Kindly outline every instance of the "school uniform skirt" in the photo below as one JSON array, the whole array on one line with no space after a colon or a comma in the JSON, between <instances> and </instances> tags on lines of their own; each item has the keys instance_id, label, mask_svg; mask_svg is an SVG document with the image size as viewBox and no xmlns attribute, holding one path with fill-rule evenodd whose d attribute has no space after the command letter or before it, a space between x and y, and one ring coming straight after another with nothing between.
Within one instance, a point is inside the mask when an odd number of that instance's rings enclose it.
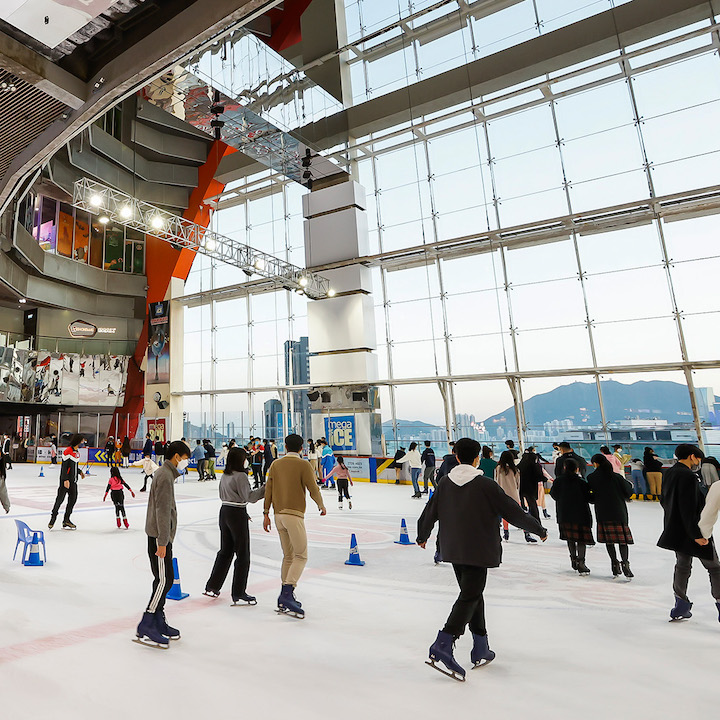
<instances>
[{"instance_id":1,"label":"school uniform skirt","mask_svg":"<svg viewBox=\"0 0 720 720\"><path fill-rule=\"evenodd\" d=\"M634 543L630 528L626 524L611 522L598 522L597 529L598 542L608 544L613 544L628 545Z\"/></svg>"},{"instance_id":2,"label":"school uniform skirt","mask_svg":"<svg viewBox=\"0 0 720 720\"><path fill-rule=\"evenodd\" d=\"M591 527L572 523L559 523L559 534L561 540L572 541L586 545L595 545Z\"/></svg>"}]
</instances>

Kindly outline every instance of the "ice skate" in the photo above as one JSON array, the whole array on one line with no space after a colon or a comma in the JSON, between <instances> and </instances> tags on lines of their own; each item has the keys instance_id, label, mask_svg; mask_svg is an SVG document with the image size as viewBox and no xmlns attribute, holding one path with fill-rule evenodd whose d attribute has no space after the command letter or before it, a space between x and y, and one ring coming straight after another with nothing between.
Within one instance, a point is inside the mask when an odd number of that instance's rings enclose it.
<instances>
[{"instance_id":1,"label":"ice skate","mask_svg":"<svg viewBox=\"0 0 720 720\"><path fill-rule=\"evenodd\" d=\"M578 573L582 576L586 576L590 574L590 570L586 565L584 560L577 560L576 567Z\"/></svg>"},{"instance_id":2,"label":"ice skate","mask_svg":"<svg viewBox=\"0 0 720 720\"><path fill-rule=\"evenodd\" d=\"M550 519L551 517L547 509L543 508L543 515L545 519Z\"/></svg>"},{"instance_id":3,"label":"ice skate","mask_svg":"<svg viewBox=\"0 0 720 720\"><path fill-rule=\"evenodd\" d=\"M53 529L55 522L55 518L51 518L51 519L48 524L48 529Z\"/></svg>"},{"instance_id":4,"label":"ice skate","mask_svg":"<svg viewBox=\"0 0 720 720\"><path fill-rule=\"evenodd\" d=\"M537 543L537 540L529 534L531 533L525 532L525 539L527 543Z\"/></svg>"},{"instance_id":5,"label":"ice skate","mask_svg":"<svg viewBox=\"0 0 720 720\"><path fill-rule=\"evenodd\" d=\"M693 604L676 596L675 607L670 612L670 617L671 621L688 619L692 617L691 609Z\"/></svg>"},{"instance_id":6,"label":"ice skate","mask_svg":"<svg viewBox=\"0 0 720 720\"><path fill-rule=\"evenodd\" d=\"M220 595L220 591L210 590L211 589L206 589L202 594L213 599L217 599Z\"/></svg>"},{"instance_id":7,"label":"ice skate","mask_svg":"<svg viewBox=\"0 0 720 720\"><path fill-rule=\"evenodd\" d=\"M155 614L147 612L145 612L141 621L137 628L136 637L133 642L155 648L165 649L169 649L169 639L161 633L157 627Z\"/></svg>"},{"instance_id":8,"label":"ice skate","mask_svg":"<svg viewBox=\"0 0 720 720\"><path fill-rule=\"evenodd\" d=\"M338 504L338 509L342 510L343 508L343 504L341 503Z\"/></svg>"},{"instance_id":9,"label":"ice skate","mask_svg":"<svg viewBox=\"0 0 720 720\"><path fill-rule=\"evenodd\" d=\"M246 593L244 593L237 598L233 597L232 606L238 606L249 605L247 606L257 605L257 601L255 597L250 595Z\"/></svg>"},{"instance_id":10,"label":"ice skate","mask_svg":"<svg viewBox=\"0 0 720 720\"><path fill-rule=\"evenodd\" d=\"M718 611L718 620L720 623L720 602L716 602L716 606Z\"/></svg>"},{"instance_id":11,"label":"ice skate","mask_svg":"<svg viewBox=\"0 0 720 720\"><path fill-rule=\"evenodd\" d=\"M76 529L76 525L69 520L65 520L62 525L63 529L67 529L74 530Z\"/></svg>"},{"instance_id":12,"label":"ice skate","mask_svg":"<svg viewBox=\"0 0 720 720\"><path fill-rule=\"evenodd\" d=\"M471 653L471 661L473 664L473 669L487 665L495 659L495 652L490 649L487 635L480 635L472 633L474 644Z\"/></svg>"},{"instance_id":13,"label":"ice skate","mask_svg":"<svg viewBox=\"0 0 720 720\"><path fill-rule=\"evenodd\" d=\"M464 682L466 672L457 662L454 657L453 652L454 639L451 635L442 631L439 631L437 638L429 650L429 660L425 663L444 674L456 680ZM447 670L438 665L438 662L442 663Z\"/></svg>"},{"instance_id":14,"label":"ice skate","mask_svg":"<svg viewBox=\"0 0 720 720\"><path fill-rule=\"evenodd\" d=\"M505 541L509 541L509 530L503 530L503 538Z\"/></svg>"},{"instance_id":15,"label":"ice skate","mask_svg":"<svg viewBox=\"0 0 720 720\"><path fill-rule=\"evenodd\" d=\"M352 509L352 501L350 500L348 500L348 506L351 511Z\"/></svg>"},{"instance_id":16,"label":"ice skate","mask_svg":"<svg viewBox=\"0 0 720 720\"><path fill-rule=\"evenodd\" d=\"M278 599L278 614L286 614L299 619L304 619L304 611L299 603L294 596L294 589L292 585L282 585L281 593Z\"/></svg>"},{"instance_id":17,"label":"ice skate","mask_svg":"<svg viewBox=\"0 0 720 720\"><path fill-rule=\"evenodd\" d=\"M123 518L123 522L126 529L129 529L129 523L127 519L128 518Z\"/></svg>"},{"instance_id":18,"label":"ice skate","mask_svg":"<svg viewBox=\"0 0 720 720\"><path fill-rule=\"evenodd\" d=\"M611 564L613 577L616 578L621 575L621 565L619 561L612 561Z\"/></svg>"},{"instance_id":19,"label":"ice skate","mask_svg":"<svg viewBox=\"0 0 720 720\"><path fill-rule=\"evenodd\" d=\"M121 520L118 516L116 519L117 527L118 529L121 528L122 525Z\"/></svg>"},{"instance_id":20,"label":"ice skate","mask_svg":"<svg viewBox=\"0 0 720 720\"><path fill-rule=\"evenodd\" d=\"M180 631L168 625L164 611L158 611L155 613L156 621L156 625L160 632L170 640L179 640L181 637Z\"/></svg>"},{"instance_id":21,"label":"ice skate","mask_svg":"<svg viewBox=\"0 0 720 720\"><path fill-rule=\"evenodd\" d=\"M630 568L629 561L624 561L621 563L622 571L623 573L626 578L630 579L634 577L634 575L631 570Z\"/></svg>"}]
</instances>

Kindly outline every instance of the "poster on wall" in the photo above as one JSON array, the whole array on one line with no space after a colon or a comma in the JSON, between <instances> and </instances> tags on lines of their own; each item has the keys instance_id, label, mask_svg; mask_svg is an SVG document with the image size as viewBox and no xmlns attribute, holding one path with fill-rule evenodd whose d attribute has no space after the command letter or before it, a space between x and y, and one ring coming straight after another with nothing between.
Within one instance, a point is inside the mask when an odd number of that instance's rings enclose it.
<instances>
[{"instance_id":1,"label":"poster on wall","mask_svg":"<svg viewBox=\"0 0 720 720\"><path fill-rule=\"evenodd\" d=\"M169 331L169 301L150 303L149 308L148 339L147 365L146 380L147 384L166 384L170 382Z\"/></svg>"},{"instance_id":2,"label":"poster on wall","mask_svg":"<svg viewBox=\"0 0 720 720\"><path fill-rule=\"evenodd\" d=\"M166 419L161 418L155 419L147 420L147 431L155 443L156 436L162 442L166 442Z\"/></svg>"}]
</instances>

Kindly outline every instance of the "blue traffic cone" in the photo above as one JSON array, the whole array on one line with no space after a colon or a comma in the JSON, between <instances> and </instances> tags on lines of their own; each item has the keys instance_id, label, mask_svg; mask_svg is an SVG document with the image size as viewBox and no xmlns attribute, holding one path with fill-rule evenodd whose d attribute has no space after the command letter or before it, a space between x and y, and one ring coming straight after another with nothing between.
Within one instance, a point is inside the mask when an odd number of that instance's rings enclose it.
<instances>
[{"instance_id":1,"label":"blue traffic cone","mask_svg":"<svg viewBox=\"0 0 720 720\"><path fill-rule=\"evenodd\" d=\"M356 537L357 536L353 533L351 537L350 551L348 560L344 562L347 565L360 566L364 566L365 562L360 559L360 557Z\"/></svg>"},{"instance_id":2,"label":"blue traffic cone","mask_svg":"<svg viewBox=\"0 0 720 720\"><path fill-rule=\"evenodd\" d=\"M23 565L30 566L44 566L44 561L40 559L38 536L38 532L33 533L33 539L30 548L28 558L23 560Z\"/></svg>"},{"instance_id":3,"label":"blue traffic cone","mask_svg":"<svg viewBox=\"0 0 720 720\"><path fill-rule=\"evenodd\" d=\"M40 478L44 477L44 469L42 465L41 466L39 476Z\"/></svg>"},{"instance_id":4,"label":"blue traffic cone","mask_svg":"<svg viewBox=\"0 0 720 720\"><path fill-rule=\"evenodd\" d=\"M428 501L432 499L434 492L435 491L431 488L429 492Z\"/></svg>"},{"instance_id":5,"label":"blue traffic cone","mask_svg":"<svg viewBox=\"0 0 720 720\"><path fill-rule=\"evenodd\" d=\"M413 545L413 544L409 537L406 523L405 519L402 519L401 524L400 540L395 542L395 544L408 545Z\"/></svg>"},{"instance_id":6,"label":"blue traffic cone","mask_svg":"<svg viewBox=\"0 0 720 720\"><path fill-rule=\"evenodd\" d=\"M177 559L173 557L173 567L174 579L172 588L166 597L169 599L178 601L189 597L189 593L183 593L181 589L181 584L180 579Z\"/></svg>"}]
</instances>

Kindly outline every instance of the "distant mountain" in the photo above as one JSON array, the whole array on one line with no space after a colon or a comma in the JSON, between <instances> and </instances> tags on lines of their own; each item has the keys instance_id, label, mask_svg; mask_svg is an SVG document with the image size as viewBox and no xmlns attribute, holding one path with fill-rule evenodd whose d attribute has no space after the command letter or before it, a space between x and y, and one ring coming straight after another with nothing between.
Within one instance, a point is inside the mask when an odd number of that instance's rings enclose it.
<instances>
[{"instance_id":1,"label":"distant mountain","mask_svg":"<svg viewBox=\"0 0 720 720\"><path fill-rule=\"evenodd\" d=\"M410 428L429 428L433 429L439 426L419 421L413 421L397 419L397 425L405 429ZM393 421L389 420L382 423L383 428L393 428Z\"/></svg>"},{"instance_id":2,"label":"distant mountain","mask_svg":"<svg viewBox=\"0 0 720 720\"><path fill-rule=\"evenodd\" d=\"M601 385L606 416L609 423L630 419L662 419L671 424L692 422L692 413L687 385L667 381L641 381L628 385L613 381L603 381ZM574 382L524 400L525 418L528 426L540 427L546 422L569 420L576 426L601 424L602 420L599 407L596 383ZM514 408L510 407L504 411L486 419L485 424L488 431L497 426L509 427L515 424ZM703 416L709 416L714 409L701 407L700 411Z\"/></svg>"}]
</instances>

